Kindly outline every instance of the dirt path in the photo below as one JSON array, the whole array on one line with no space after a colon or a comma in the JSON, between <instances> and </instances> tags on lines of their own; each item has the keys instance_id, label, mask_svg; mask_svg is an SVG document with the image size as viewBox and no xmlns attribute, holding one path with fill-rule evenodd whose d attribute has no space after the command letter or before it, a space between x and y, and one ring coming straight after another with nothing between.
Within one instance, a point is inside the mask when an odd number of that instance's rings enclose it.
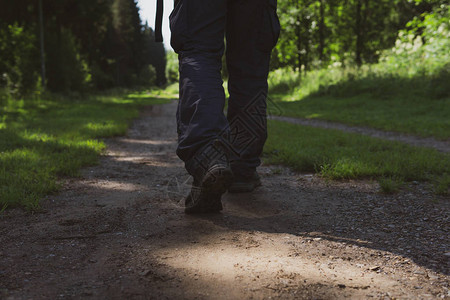
<instances>
[{"instance_id":1,"label":"dirt path","mask_svg":"<svg viewBox=\"0 0 450 300\"><path fill-rule=\"evenodd\" d=\"M218 215L186 216L179 202L188 187L183 166L174 153L176 143L174 113L175 103L148 109L135 123L127 136L108 140L108 151L98 166L85 169L82 178L65 180L63 192L43 200L43 212L31 214L17 209L8 210L0 215L0 299L258 299L281 298L287 299L400 298L449 298L449 200L434 195L418 183L393 196L379 195L376 183L360 181L327 182L311 174L296 174L277 166L264 166L260 169L264 185L251 195L224 195L224 213Z\"/></svg>"},{"instance_id":2,"label":"dirt path","mask_svg":"<svg viewBox=\"0 0 450 300\"><path fill-rule=\"evenodd\" d=\"M392 141L398 141L415 146L433 148L442 152L450 152L450 140L443 141L434 139L429 137L425 138L407 134L403 134L398 132L394 132L379 130L373 128L365 127L351 126L343 124L324 120L288 117L280 116L271 116L272 119L295 124L320 128L335 129L342 131L361 134Z\"/></svg>"}]
</instances>

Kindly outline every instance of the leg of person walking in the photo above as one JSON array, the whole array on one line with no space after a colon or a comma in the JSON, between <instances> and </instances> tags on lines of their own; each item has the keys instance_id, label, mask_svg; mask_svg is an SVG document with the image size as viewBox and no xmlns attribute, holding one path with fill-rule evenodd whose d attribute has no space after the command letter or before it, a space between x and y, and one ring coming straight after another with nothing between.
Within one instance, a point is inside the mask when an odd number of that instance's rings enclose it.
<instances>
[{"instance_id":1,"label":"leg of person walking","mask_svg":"<svg viewBox=\"0 0 450 300\"><path fill-rule=\"evenodd\" d=\"M231 131L230 137L233 147L234 156L231 162L232 171L235 175L234 180L228 191L233 192L250 192L261 183L255 169L260 165L260 156L267 137L266 110L266 100L268 89L267 79L269 68L270 54L278 39L280 31L280 26L276 12L277 0L229 0L226 30L226 43L227 47L226 54L229 77L228 87L230 96L229 100L227 117Z\"/></svg>"},{"instance_id":2,"label":"leg of person walking","mask_svg":"<svg viewBox=\"0 0 450 300\"><path fill-rule=\"evenodd\" d=\"M224 34L226 23L227 0L176 0L174 9L170 17L170 25L172 34L171 43L173 49L179 54L180 80L180 98L177 113L177 120L178 142L177 154L185 163L186 169L194 178L194 183L190 194L186 199L186 213L216 212L222 209L220 197L226 190L231 180L232 175L228 160L221 144L220 139L228 129L228 123L223 112L225 100L225 96L222 85L221 69L222 65L221 60L224 50Z\"/></svg>"}]
</instances>

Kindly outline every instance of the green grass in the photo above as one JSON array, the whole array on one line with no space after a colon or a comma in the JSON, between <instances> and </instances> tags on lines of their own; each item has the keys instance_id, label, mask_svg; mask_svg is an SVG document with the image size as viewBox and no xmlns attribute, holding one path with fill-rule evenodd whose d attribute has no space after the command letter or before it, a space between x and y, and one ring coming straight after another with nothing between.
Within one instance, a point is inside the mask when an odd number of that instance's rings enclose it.
<instances>
[{"instance_id":1,"label":"green grass","mask_svg":"<svg viewBox=\"0 0 450 300\"><path fill-rule=\"evenodd\" d=\"M359 126L365 126L383 130L394 131L446 140L450 139L450 56L448 50L448 26L437 30L431 30L433 35L424 46L417 42L416 36L400 36L393 49L382 51L379 63L357 67L337 62L324 69L303 72L286 68L273 71L269 74L269 92L271 101L268 106L270 114L307 118L315 118ZM309 128L296 125L271 121L269 129L269 138L264 150L269 162L286 164L299 171L318 172L328 178L337 179L356 178L369 178L378 180L382 192L392 193L402 188L404 182L412 180L427 181L434 185L435 194L448 195L450 185L450 155L430 149L414 147L397 142L386 141L365 136L332 130ZM426 31L438 23L431 23L426 26Z\"/></svg>"},{"instance_id":2,"label":"green grass","mask_svg":"<svg viewBox=\"0 0 450 300\"><path fill-rule=\"evenodd\" d=\"M445 65L441 71L431 75L422 74L411 77L386 73L379 71L380 65L371 69L359 70L328 69L311 72L301 79L298 74L287 70L278 70L271 75L271 98L275 103L282 115L306 118L315 118L339 122L351 125L366 126L384 130L408 133L420 136L431 136L444 140L450 138L450 87L448 83L450 79L450 73Z\"/></svg>"},{"instance_id":3,"label":"green grass","mask_svg":"<svg viewBox=\"0 0 450 300\"><path fill-rule=\"evenodd\" d=\"M378 182L380 186L381 191L386 194L391 194L396 192L399 191L403 184L403 181L400 179L393 177L386 177L378 179Z\"/></svg>"},{"instance_id":4,"label":"green grass","mask_svg":"<svg viewBox=\"0 0 450 300\"><path fill-rule=\"evenodd\" d=\"M444 140L450 138L450 98L440 99L430 99L426 100L419 97L404 95L399 95L398 97L385 99L377 97L371 94L359 94L361 95L347 97L323 96L311 96L295 102L286 102L276 103L281 111L283 115L294 117L311 118L316 118L321 119L359 126L365 126L383 130L407 133L425 137L430 136Z\"/></svg>"},{"instance_id":5,"label":"green grass","mask_svg":"<svg viewBox=\"0 0 450 300\"><path fill-rule=\"evenodd\" d=\"M99 156L106 147L100 138L125 134L131 120L139 115L139 106L144 105L166 103L173 97L172 89L166 91L159 90L151 93L134 93L114 92L109 94L71 97L66 97L51 95L43 96L38 99L15 100L9 99L0 100L0 209L19 206L29 208L35 208L39 206L39 200L45 195L58 190L58 176L78 176L81 167L96 164Z\"/></svg>"},{"instance_id":6,"label":"green grass","mask_svg":"<svg viewBox=\"0 0 450 300\"><path fill-rule=\"evenodd\" d=\"M442 180L450 168L450 155L426 148L413 147L399 142L386 141L361 135L341 132L340 131L307 127L275 121L269 121L269 137L264 150L266 162L287 165L298 171L317 172L325 177L333 179L354 179L367 178L381 180L381 187L385 186L387 191L396 187L403 181L419 180L424 181L439 181L440 185L439 190L444 192L450 183L448 180Z\"/></svg>"},{"instance_id":7,"label":"green grass","mask_svg":"<svg viewBox=\"0 0 450 300\"><path fill-rule=\"evenodd\" d=\"M268 80L270 100L268 107L270 114L332 121L355 126L364 126L384 130L411 134L424 137L433 137L443 140L450 139L450 55L433 59L414 58L402 60L397 57L389 57L384 61L371 65L364 65L359 68L334 66L322 69L310 71L304 74L289 68L278 69L270 72Z\"/></svg>"},{"instance_id":8,"label":"green grass","mask_svg":"<svg viewBox=\"0 0 450 300\"><path fill-rule=\"evenodd\" d=\"M434 183L435 187L434 190L436 194L443 195L449 195L450 193L450 174L447 173L442 176L436 179Z\"/></svg>"}]
</instances>

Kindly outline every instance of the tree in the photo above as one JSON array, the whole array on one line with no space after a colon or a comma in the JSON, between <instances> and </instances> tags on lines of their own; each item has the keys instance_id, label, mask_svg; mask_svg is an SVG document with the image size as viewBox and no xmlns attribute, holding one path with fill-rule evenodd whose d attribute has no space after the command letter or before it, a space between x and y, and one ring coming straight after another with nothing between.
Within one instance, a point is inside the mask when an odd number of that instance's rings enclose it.
<instances>
[{"instance_id":1,"label":"tree","mask_svg":"<svg viewBox=\"0 0 450 300\"><path fill-rule=\"evenodd\" d=\"M330 63L339 62L345 65L353 63L357 65L376 62L379 57L380 50L391 48L394 44L399 30L405 27L408 21L442 4L446 1L438 0L380 0L376 1L370 0L279 0L279 15L282 26L282 34L279 42L274 52L274 60L271 65L271 69L275 68L289 66L297 70L307 70L313 67L325 67Z\"/></svg>"},{"instance_id":2,"label":"tree","mask_svg":"<svg viewBox=\"0 0 450 300\"><path fill-rule=\"evenodd\" d=\"M149 56L149 32L142 24L136 2L132 0L41 0L45 17L43 25L47 46L45 51L48 85L49 89L54 91L79 90L90 88L108 88L116 86L123 86L148 85L152 76L149 67L151 63L160 70L164 63L164 51L156 47L158 54ZM22 30L23 36L28 35L32 41L32 48L30 56L32 63L27 64L27 70L22 73L33 78L31 86L37 86L37 77L33 75L40 70L39 57L39 34L38 1L14 0L14 1L0 1L0 40L9 39L8 26L14 26ZM10 44L0 55L0 62L5 62L14 50ZM0 63L0 74L11 74L12 69L6 70L5 64ZM160 75L159 82L163 83L165 79L164 71L159 71ZM17 76L9 76L15 80L19 80ZM18 63L14 61L15 66L17 70ZM0 82L3 87L7 84ZM4 47L9 44L5 42Z\"/></svg>"}]
</instances>

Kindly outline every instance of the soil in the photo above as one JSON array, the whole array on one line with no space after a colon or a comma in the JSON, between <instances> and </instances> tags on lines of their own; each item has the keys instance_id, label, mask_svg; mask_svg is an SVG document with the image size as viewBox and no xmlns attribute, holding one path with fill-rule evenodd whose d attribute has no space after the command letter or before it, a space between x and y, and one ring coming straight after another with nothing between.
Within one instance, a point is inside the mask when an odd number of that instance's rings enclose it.
<instances>
[{"instance_id":1,"label":"soil","mask_svg":"<svg viewBox=\"0 0 450 300\"><path fill-rule=\"evenodd\" d=\"M383 195L374 181L327 181L313 174L300 174L283 167L264 165L259 169L264 185L251 194L224 194L224 211L219 214L192 216L183 214L182 198L188 191L190 182L181 162L176 156L175 103L147 108L125 136L106 140L108 149L97 166L84 169L80 178L64 179L62 192L42 200L42 210L33 213L12 208L0 214L0 299L297 299L417 299L450 298L449 287L450 254L449 239L449 198L434 195L425 185L415 181L395 195Z\"/></svg>"}]
</instances>

